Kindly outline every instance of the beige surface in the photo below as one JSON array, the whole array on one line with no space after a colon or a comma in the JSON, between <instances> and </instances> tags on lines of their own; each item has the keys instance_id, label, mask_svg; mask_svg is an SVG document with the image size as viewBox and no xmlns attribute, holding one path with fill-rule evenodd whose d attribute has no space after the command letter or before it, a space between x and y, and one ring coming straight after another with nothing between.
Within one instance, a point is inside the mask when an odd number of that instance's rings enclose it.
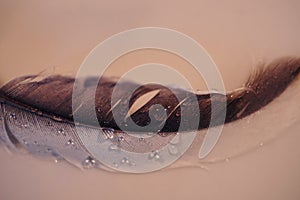
<instances>
[{"instance_id":1,"label":"beige surface","mask_svg":"<svg viewBox=\"0 0 300 200\"><path fill-rule=\"evenodd\" d=\"M239 87L247 78L253 65L263 60L268 61L277 57L289 55L300 55L299 1L229 1L225 2L201 1L184 1L175 3L171 1L130 1L87 3L76 1L51 1L40 3L32 1L15 2L11 1L0 1L0 84L17 76L32 73L38 73L46 69L51 74L54 66L57 73L74 74L89 51L100 42L111 35L131 28L147 26L157 26L175 29L189 35L204 46L220 68L226 88L230 90ZM210 170L198 168L184 168L141 175L112 174L97 170L81 171L65 164L39 160L30 156L8 154L2 147L0 151L1 164L0 169L0 199L154 199L284 199L293 200L299 199L300 176L298 171L300 166L299 103L299 88L296 84L279 99L255 116L225 127L224 133L215 150L211 156L215 159L241 153L247 147L259 146L257 142L265 144L261 147L226 162L219 162L211 164L201 163ZM137 62L127 58L127 61L120 62L115 71L119 71L118 66ZM183 69L187 66L176 63ZM270 138L277 138L268 143Z\"/></svg>"}]
</instances>

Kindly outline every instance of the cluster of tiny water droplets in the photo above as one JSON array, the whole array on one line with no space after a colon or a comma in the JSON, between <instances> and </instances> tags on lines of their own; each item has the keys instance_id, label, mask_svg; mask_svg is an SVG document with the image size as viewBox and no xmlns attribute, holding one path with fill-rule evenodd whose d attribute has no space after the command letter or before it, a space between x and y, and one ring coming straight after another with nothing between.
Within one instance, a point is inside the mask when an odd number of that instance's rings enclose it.
<instances>
[{"instance_id":1,"label":"cluster of tiny water droplets","mask_svg":"<svg viewBox=\"0 0 300 200\"><path fill-rule=\"evenodd\" d=\"M66 136L65 130L62 128L61 128L57 130L57 133L60 135Z\"/></svg>"},{"instance_id":2,"label":"cluster of tiny water droplets","mask_svg":"<svg viewBox=\"0 0 300 200\"><path fill-rule=\"evenodd\" d=\"M159 160L161 157L158 150L154 150L156 151L152 151L149 155L148 157L150 160L154 159L155 160Z\"/></svg>"},{"instance_id":3,"label":"cluster of tiny water droplets","mask_svg":"<svg viewBox=\"0 0 300 200\"><path fill-rule=\"evenodd\" d=\"M74 139L69 139L66 144L69 146L71 145L75 145L74 141L72 140Z\"/></svg>"},{"instance_id":4,"label":"cluster of tiny water droplets","mask_svg":"<svg viewBox=\"0 0 300 200\"><path fill-rule=\"evenodd\" d=\"M10 119L16 120L17 118L16 114L15 113L11 113L9 116Z\"/></svg>"},{"instance_id":5,"label":"cluster of tiny water droplets","mask_svg":"<svg viewBox=\"0 0 300 200\"><path fill-rule=\"evenodd\" d=\"M105 140L113 140L114 142L109 145L108 150L112 152L118 153L121 152L120 146L115 143L120 143L125 140L123 136L118 136L113 128L102 128ZM168 151L170 155L178 155L179 151L177 146L180 142L180 141L179 137L174 137L169 143L168 147ZM118 161L116 161L112 163L115 168L119 168L123 165L130 166L136 166L136 164L133 160L128 157L124 157ZM82 164L83 168L88 169L96 166L96 161L93 157L89 156L87 158L82 161ZM162 158L159 150L154 150L148 154L148 159L151 160L157 161L161 161ZM60 128L58 129L57 130L57 135L61 135L65 136L67 135L64 128ZM55 163L56 163L60 162L63 158L61 156L53 154L54 159ZM71 146L75 145L74 139L70 139L65 142L66 146ZM17 119L17 115L15 113L11 113L8 118L15 120ZM47 123L46 121L46 126L53 126L53 122L52 121L48 121ZM139 138L138 141L140 142L144 142L147 140L144 138ZM29 144L26 140L22 140L24 145L28 145ZM31 142L35 145L39 145L40 144L36 141ZM28 123L23 125L25 128L29 127ZM58 118L57 117L56 121L60 121L62 119ZM157 119L160 119L158 114ZM52 151L49 147L49 151L51 152Z\"/></svg>"},{"instance_id":6,"label":"cluster of tiny water droplets","mask_svg":"<svg viewBox=\"0 0 300 200\"><path fill-rule=\"evenodd\" d=\"M22 119L22 115L21 117L18 117L16 113L10 113L9 116L10 119L14 120L14 124L18 126L20 128L29 128L30 126L30 122L26 122L26 121Z\"/></svg>"},{"instance_id":7,"label":"cluster of tiny water droplets","mask_svg":"<svg viewBox=\"0 0 300 200\"><path fill-rule=\"evenodd\" d=\"M105 139L108 140L114 141L114 143L111 143L108 147L109 152L120 153L121 151L120 144L124 139L124 137L122 136L117 135L114 129L110 128L102 128L102 130L104 134ZM169 143L168 147L167 148L167 152L171 155L176 156L180 153L179 152L178 146L180 142L180 135L175 135L175 136ZM112 162L112 166L116 167L114 168L119 168L123 166L132 166L130 167L136 166L136 164L133 160L128 157L124 157L118 161L116 161ZM148 155L148 160L150 160L162 162L162 154L161 156L160 150L153 150L155 151L151 151ZM141 137L137 140L140 142L144 142L147 140L146 139Z\"/></svg>"},{"instance_id":8,"label":"cluster of tiny water droplets","mask_svg":"<svg viewBox=\"0 0 300 200\"><path fill-rule=\"evenodd\" d=\"M125 157L121 160L121 164L126 164L130 166L134 166L135 164L133 161L126 157Z\"/></svg>"},{"instance_id":9,"label":"cluster of tiny water droplets","mask_svg":"<svg viewBox=\"0 0 300 200\"><path fill-rule=\"evenodd\" d=\"M120 146L124 139L125 141L124 136L117 134L117 133L114 128L102 127L102 133L100 138L102 138L103 139L99 140L102 144L106 139L112 143L107 146L109 152L120 154L122 150ZM114 168L131 167L137 166L137 165L133 159L127 156L122 157L122 156L111 162L111 163ZM180 140L179 135L176 135L169 143L169 144L166 150L169 155L171 155L175 156L179 154L179 151L178 146L180 142ZM158 162L165 162L161 155L165 155L164 153L159 150L154 150L145 155L147 160L152 160ZM96 166L96 161L93 157L89 156L84 160L82 162L82 166L87 169L91 168ZM66 144L70 146L70 145L74 145L74 141L71 139L69 140L68 140ZM141 137L137 140L140 142L145 142L148 140L145 138ZM157 120L161 120L159 113L159 109L158 111L157 109L158 115L156 116ZM62 134L64 133L64 129L60 129L59 131L61 135ZM179 112L176 116L180 116ZM156 133L151 133L151 135L155 134ZM168 136L168 133L165 135L164 136ZM172 107L168 106L168 109ZM97 111L100 112L99 108ZM163 111L167 111L166 109Z\"/></svg>"}]
</instances>

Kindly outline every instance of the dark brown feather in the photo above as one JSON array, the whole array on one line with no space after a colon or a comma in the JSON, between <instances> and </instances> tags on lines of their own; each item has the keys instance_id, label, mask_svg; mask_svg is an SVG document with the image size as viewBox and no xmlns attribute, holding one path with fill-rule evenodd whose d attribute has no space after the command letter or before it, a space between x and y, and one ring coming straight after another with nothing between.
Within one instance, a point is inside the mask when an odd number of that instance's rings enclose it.
<instances>
[{"instance_id":1,"label":"dark brown feather","mask_svg":"<svg viewBox=\"0 0 300 200\"><path fill-rule=\"evenodd\" d=\"M177 131L180 125L181 116L185 118L183 126L186 130L207 128L210 123L217 125L222 122L218 115L211 117L211 100L217 105L226 104L226 117L225 122L231 122L242 118L258 110L266 105L283 92L286 88L297 76L300 70L300 58L283 58L273 62L253 73L245 85L241 89L230 92L224 95L218 93L197 95L197 101L189 101L189 97L195 94L181 89L171 90L163 86L155 84L150 84L141 86L132 82L126 82L121 85L122 90L116 95L121 100L115 109L119 109L119 114L124 118L123 123L127 123L125 117L127 113L124 106L129 102L130 107L138 98L147 93L159 89L159 93L136 112L130 115L134 122L142 128L150 123L149 110L154 104L159 104L166 108L166 111L169 116L160 132L173 132ZM75 79L63 76L54 75L39 81L35 81L36 76L28 76L17 78L8 83L0 89L0 98L2 103L10 104L36 112L40 111L51 117L60 117L62 120L73 121L72 104L72 92ZM117 80L112 78L104 77L97 83L97 77L90 77L84 81L84 87L80 96L84 101L79 109L82 116L80 123L92 125L98 124L91 124L91 112L96 112L99 122L102 127L110 127L116 129L120 128L115 121L110 111L112 107L111 102L111 96ZM194 108L198 104L200 109L200 121L197 127L192 127L190 124L199 114ZM95 100L95 107L91 107L91 102L94 101L91 87L93 84L98 84ZM187 99L184 105L176 107L179 103L176 95L183 99ZM128 96L130 88L139 87L135 91L132 96ZM220 106L219 112L225 112ZM139 129L131 130L132 131L139 131Z\"/></svg>"}]
</instances>

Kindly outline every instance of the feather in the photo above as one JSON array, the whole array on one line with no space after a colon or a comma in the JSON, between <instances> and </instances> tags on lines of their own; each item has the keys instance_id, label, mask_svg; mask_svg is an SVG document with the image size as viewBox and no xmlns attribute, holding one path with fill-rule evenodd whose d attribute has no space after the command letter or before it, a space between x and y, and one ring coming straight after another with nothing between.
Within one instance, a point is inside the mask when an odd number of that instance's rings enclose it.
<instances>
[{"instance_id":1,"label":"feather","mask_svg":"<svg viewBox=\"0 0 300 200\"><path fill-rule=\"evenodd\" d=\"M197 94L181 89L170 89L158 84L139 85L129 81L122 83L121 88L115 96L119 101L112 105L111 101L112 93L118 80L112 78L102 77L98 83L97 77L90 77L83 80L83 87L79 97L83 102L74 109L75 112L80 112L81 116L79 123L94 126L98 126L98 122L94 125L91 113L96 112L100 126L119 130L120 128L112 115L112 110L117 108L118 114L122 119L121 125L123 130L130 131L155 131L151 129L148 130L143 128L152 122L149 113L152 106L157 104L161 105L165 108L167 115L167 119L159 119L159 115L157 122L166 122L160 131L163 132L174 132L178 131L179 126L184 127L183 131L206 128L210 125L218 125L223 122L219 113L226 112L225 122L231 122L242 118L258 110L266 105L283 92L288 85L292 82L299 73L300 65L300 59L288 57L277 60L260 69L252 75L244 86L225 95L216 93L208 94ZM47 115L51 118L60 118L71 123L73 122L72 101L72 94L75 78L67 77L57 75L53 75L40 80L36 81L37 76L28 76L17 78L13 80L0 89L0 97L3 103L12 103L36 112L41 112ZM157 91L153 97L143 104L134 113L130 113L131 118L138 126L125 128L128 119L127 104L129 108L142 97L154 91ZM211 110L211 101L216 105L217 114L212 117ZM200 117L200 121L197 127L193 126L194 120ZM93 95L92 85L97 85L96 94ZM133 88L138 88L131 94L130 92ZM195 108L199 105L200 113ZM184 100L184 102L180 102L177 97ZM95 107L91 106L94 100ZM196 99L191 98L196 95ZM185 119L182 122L181 117Z\"/></svg>"},{"instance_id":2,"label":"feather","mask_svg":"<svg viewBox=\"0 0 300 200\"><path fill-rule=\"evenodd\" d=\"M129 81L121 83L121 88L116 95L118 100L111 105L113 91L118 80L114 78L102 77L99 82L96 76L83 79L83 87L79 97L83 99L82 103L72 111L72 94L75 78L53 75L42 79L36 75L32 75L15 78L0 89L0 139L10 150L21 149L36 155L52 157L56 159L63 159L77 166L100 166L92 157L85 147L89 144L89 140L83 141L79 139L78 134L86 134L91 140L96 139L100 142L108 137L120 148L134 152L150 152L165 146L174 136L180 125L181 117L184 117L184 131L207 128L209 124L218 125L223 122L218 113L225 112L225 123L231 122L245 117L262 108L282 93L297 76L300 70L300 59L288 57L277 60L253 73L242 88L229 92L225 95L216 93L208 94L197 94L181 89L170 89L158 84L139 85ZM158 122L165 121L164 125L160 132L152 137L146 138L141 142L138 137L131 136L123 131L131 131L138 132L141 130L129 127L125 130L120 128L112 116L112 111L117 108L119 114L124 117L122 122L126 124L129 117L142 128L152 122L149 113L151 107L157 104L162 105L165 109L167 118L162 120L160 115L156 116ZM82 116L76 124L80 129L76 128L73 118L74 112L80 112ZM196 117L201 117L197 127L190 126L190 122ZM211 111L211 101L217 106L217 114L212 116ZM99 124L93 124L91 112L96 112ZM92 94L92 85L97 85L96 95ZM199 106L200 113L195 111L195 106ZM130 91L134 88L137 88L131 96ZM95 108L90 105L95 100ZM128 103L130 112L125 108ZM226 111L221 105L225 103ZM196 95L196 99L192 99L192 95ZM132 108L137 104L138 108ZM151 132L156 132L152 130L145 130ZM142 102L136 103L143 98ZM101 128L104 134L99 131ZM176 98L180 97L181 101Z\"/></svg>"}]
</instances>

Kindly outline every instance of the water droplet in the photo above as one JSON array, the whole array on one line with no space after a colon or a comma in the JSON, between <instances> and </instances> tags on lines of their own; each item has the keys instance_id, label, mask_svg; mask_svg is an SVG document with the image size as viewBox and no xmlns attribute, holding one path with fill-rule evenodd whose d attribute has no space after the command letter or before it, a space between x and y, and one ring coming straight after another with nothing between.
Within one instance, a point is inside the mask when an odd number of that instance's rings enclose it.
<instances>
[{"instance_id":1,"label":"water droplet","mask_svg":"<svg viewBox=\"0 0 300 200\"><path fill-rule=\"evenodd\" d=\"M113 166L117 168L119 167L118 163L114 162L113 161Z\"/></svg>"},{"instance_id":2,"label":"water droplet","mask_svg":"<svg viewBox=\"0 0 300 200\"><path fill-rule=\"evenodd\" d=\"M54 162L57 163L61 162L63 159L63 158L59 156L55 158L54 157Z\"/></svg>"},{"instance_id":3,"label":"water droplet","mask_svg":"<svg viewBox=\"0 0 300 200\"><path fill-rule=\"evenodd\" d=\"M15 113L11 113L9 116L10 118L16 120L17 118L17 117Z\"/></svg>"},{"instance_id":4,"label":"water droplet","mask_svg":"<svg viewBox=\"0 0 300 200\"><path fill-rule=\"evenodd\" d=\"M99 108L97 108L97 112L99 112L100 114L101 110L100 108Z\"/></svg>"},{"instance_id":5,"label":"water droplet","mask_svg":"<svg viewBox=\"0 0 300 200\"><path fill-rule=\"evenodd\" d=\"M24 145L27 145L28 143L24 138L23 141Z\"/></svg>"},{"instance_id":6,"label":"water droplet","mask_svg":"<svg viewBox=\"0 0 300 200\"><path fill-rule=\"evenodd\" d=\"M114 137L114 132L115 130L111 128L103 128L102 130L106 139L113 139Z\"/></svg>"},{"instance_id":7,"label":"water droplet","mask_svg":"<svg viewBox=\"0 0 300 200\"><path fill-rule=\"evenodd\" d=\"M172 108L171 107L171 105L167 106L168 109Z\"/></svg>"},{"instance_id":8,"label":"water droplet","mask_svg":"<svg viewBox=\"0 0 300 200\"><path fill-rule=\"evenodd\" d=\"M139 137L138 142L144 142L145 140L145 138L140 138Z\"/></svg>"},{"instance_id":9,"label":"water droplet","mask_svg":"<svg viewBox=\"0 0 300 200\"><path fill-rule=\"evenodd\" d=\"M40 111L38 111L37 114L41 116L42 115L44 114Z\"/></svg>"},{"instance_id":10,"label":"water droplet","mask_svg":"<svg viewBox=\"0 0 300 200\"><path fill-rule=\"evenodd\" d=\"M126 164L124 163L129 164L129 162L128 158L124 157L121 161L122 164Z\"/></svg>"},{"instance_id":11,"label":"water droplet","mask_svg":"<svg viewBox=\"0 0 300 200\"><path fill-rule=\"evenodd\" d=\"M92 157L88 156L83 162L82 164L84 168L90 168L95 166L96 164L95 158L94 160Z\"/></svg>"},{"instance_id":12,"label":"water droplet","mask_svg":"<svg viewBox=\"0 0 300 200\"><path fill-rule=\"evenodd\" d=\"M126 164L130 166L135 166L135 163L127 158L128 157L124 157L121 161L121 164Z\"/></svg>"},{"instance_id":13,"label":"water droplet","mask_svg":"<svg viewBox=\"0 0 300 200\"><path fill-rule=\"evenodd\" d=\"M177 147L173 145L169 145L168 149L170 154L173 155L177 155L179 152Z\"/></svg>"},{"instance_id":14,"label":"water droplet","mask_svg":"<svg viewBox=\"0 0 300 200\"><path fill-rule=\"evenodd\" d=\"M69 139L66 144L69 145L74 145L75 144L73 140L74 139Z\"/></svg>"},{"instance_id":15,"label":"water droplet","mask_svg":"<svg viewBox=\"0 0 300 200\"><path fill-rule=\"evenodd\" d=\"M59 134L60 134L64 136L66 136L66 134L63 128L61 128L57 131L58 133Z\"/></svg>"},{"instance_id":16,"label":"water droplet","mask_svg":"<svg viewBox=\"0 0 300 200\"><path fill-rule=\"evenodd\" d=\"M57 152L53 151L53 148L52 150L49 146L47 149L48 152L52 152L51 153L54 158L54 162L57 163L63 160L64 160L64 158L60 156Z\"/></svg>"},{"instance_id":17,"label":"water droplet","mask_svg":"<svg viewBox=\"0 0 300 200\"><path fill-rule=\"evenodd\" d=\"M226 162L230 162L228 161L231 159L227 158L225 160Z\"/></svg>"},{"instance_id":18,"label":"water droplet","mask_svg":"<svg viewBox=\"0 0 300 200\"><path fill-rule=\"evenodd\" d=\"M154 150L156 151L153 151L150 153L148 158L151 159L159 160L160 158L160 156L158 150Z\"/></svg>"},{"instance_id":19,"label":"water droplet","mask_svg":"<svg viewBox=\"0 0 300 200\"><path fill-rule=\"evenodd\" d=\"M35 144L33 145L38 145L38 142L36 141L32 142Z\"/></svg>"},{"instance_id":20,"label":"water droplet","mask_svg":"<svg viewBox=\"0 0 300 200\"><path fill-rule=\"evenodd\" d=\"M262 147L264 144L263 142L262 142L258 145Z\"/></svg>"},{"instance_id":21,"label":"water droplet","mask_svg":"<svg viewBox=\"0 0 300 200\"><path fill-rule=\"evenodd\" d=\"M24 124L22 125L24 128L28 128L30 126L28 124Z\"/></svg>"}]
</instances>

